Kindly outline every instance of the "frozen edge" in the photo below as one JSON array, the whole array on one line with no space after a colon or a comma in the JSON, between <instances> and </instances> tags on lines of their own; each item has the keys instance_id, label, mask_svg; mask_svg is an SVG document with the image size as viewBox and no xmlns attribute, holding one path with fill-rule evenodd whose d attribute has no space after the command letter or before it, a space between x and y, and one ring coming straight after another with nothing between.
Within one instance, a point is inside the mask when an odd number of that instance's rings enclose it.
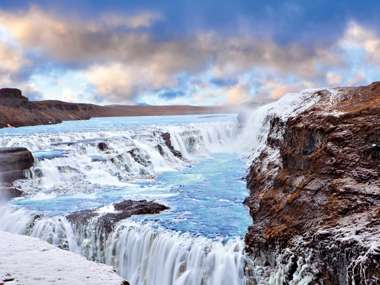
<instances>
[{"instance_id":1,"label":"frozen edge","mask_svg":"<svg viewBox=\"0 0 380 285\"><path fill-rule=\"evenodd\" d=\"M4 283L11 285L15 284L22 285L42 285L46 284L67 285L79 284L94 285L123 285L123 279L109 266L92 262L81 256L71 252L59 249L45 242L35 238L8 233L0 231L0 285L4 276L11 277L16 281Z\"/></svg>"}]
</instances>

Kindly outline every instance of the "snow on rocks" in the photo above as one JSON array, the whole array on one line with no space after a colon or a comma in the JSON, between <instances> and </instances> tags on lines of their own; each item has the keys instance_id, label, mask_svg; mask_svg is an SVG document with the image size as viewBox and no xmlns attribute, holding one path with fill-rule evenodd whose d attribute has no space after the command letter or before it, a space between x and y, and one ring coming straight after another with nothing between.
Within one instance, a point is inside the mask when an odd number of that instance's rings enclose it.
<instances>
[{"instance_id":1,"label":"snow on rocks","mask_svg":"<svg viewBox=\"0 0 380 285\"><path fill-rule=\"evenodd\" d=\"M47 284L64 285L71 285L75 284L82 285L127 285L128 283L115 273L111 267L89 261L83 257L70 252L59 249L41 240L29 237L17 235L0 231L0 284L11 285L43 285Z\"/></svg>"}]
</instances>

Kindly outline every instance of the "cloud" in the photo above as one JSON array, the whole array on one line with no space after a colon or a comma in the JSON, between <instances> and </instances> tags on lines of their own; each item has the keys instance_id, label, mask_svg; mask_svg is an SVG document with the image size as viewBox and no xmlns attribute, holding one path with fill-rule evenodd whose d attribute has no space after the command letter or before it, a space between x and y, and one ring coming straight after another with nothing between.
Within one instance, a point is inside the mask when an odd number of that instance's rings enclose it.
<instances>
[{"instance_id":1,"label":"cloud","mask_svg":"<svg viewBox=\"0 0 380 285\"><path fill-rule=\"evenodd\" d=\"M4 86L5 85L10 85L17 81L18 76L22 69L28 65L28 60L24 58L23 52L16 47L14 47L0 40L0 84Z\"/></svg>"},{"instance_id":2,"label":"cloud","mask_svg":"<svg viewBox=\"0 0 380 285\"><path fill-rule=\"evenodd\" d=\"M307 89L319 86L312 82L304 81L300 80L296 82L288 82L280 77L276 77L276 79L271 79L263 80L260 84L256 91L256 96L258 99L258 101L266 101L270 100L277 99L286 94L300 91L306 89Z\"/></svg>"},{"instance_id":3,"label":"cloud","mask_svg":"<svg viewBox=\"0 0 380 285\"><path fill-rule=\"evenodd\" d=\"M228 37L205 31L197 33L189 38L161 40L154 37L148 32L138 29L149 27L163 18L155 12L143 12L133 15L105 14L94 20L71 19L49 13L37 7L31 7L30 9L17 13L0 12L0 25L6 28L24 49L34 50L48 57L53 61L65 65L80 65L89 80L102 95L110 96L113 100L130 98L138 91L152 89L173 87L176 82L176 76L180 73L197 74L211 68L215 77L224 78L233 78L257 66L274 69L284 73L291 72L299 76L311 78L316 76L318 72L316 65L340 65L339 60L320 49L312 49L294 45L282 46L269 39L261 39L250 36L237 35Z\"/></svg>"},{"instance_id":4,"label":"cloud","mask_svg":"<svg viewBox=\"0 0 380 285\"><path fill-rule=\"evenodd\" d=\"M380 39L378 35L372 30L360 25L355 22L350 22L348 25L346 30L343 36L338 43L339 47L343 49L360 49L365 53L366 61L380 63Z\"/></svg>"},{"instance_id":5,"label":"cloud","mask_svg":"<svg viewBox=\"0 0 380 285\"><path fill-rule=\"evenodd\" d=\"M250 94L249 86L242 84L236 84L236 85L228 89L227 94L227 99L229 104L240 104L249 100L251 97L249 96Z\"/></svg>"},{"instance_id":6,"label":"cloud","mask_svg":"<svg viewBox=\"0 0 380 285\"><path fill-rule=\"evenodd\" d=\"M116 103L120 101L130 100L140 92L147 90L163 88L168 88L175 85L175 80L169 76L165 71L165 66L159 64L159 63L153 61L141 66L134 64L129 65L120 63L113 63L102 65L93 65L82 72L87 79L96 89L100 94L107 98L108 101Z\"/></svg>"},{"instance_id":7,"label":"cloud","mask_svg":"<svg viewBox=\"0 0 380 285\"><path fill-rule=\"evenodd\" d=\"M0 27L7 31L18 47L14 49L0 42L0 75L3 82L13 82L17 74L28 66L28 75L31 83L39 82L33 87L46 98L49 94L37 88L49 88L43 82L44 75L50 83L51 76L47 73L40 73L41 69L63 69L70 73L78 73L77 77L84 81L78 88L73 85L67 90L49 90L62 98L75 101L96 100L113 103L134 103L144 94L173 102L191 102L205 104L210 102L238 104L255 96L262 98L277 98L288 92L323 85L333 86L366 79L366 73L355 68L355 74L348 74L348 70L353 69L352 64L348 59L352 48L358 49L364 53L368 64L380 62L380 40L376 33L354 22L350 22L342 36L328 45L321 46L315 45L308 46L297 43L279 43L272 39L247 33L224 34L206 30L201 30L178 37L161 38L153 28L158 22L168 20L155 11L142 11L132 14L105 13L94 19L84 19L60 15L33 6L29 9L17 12L0 11ZM178 90L183 96L175 96L166 90ZM188 82L183 85L182 78L185 74Z\"/></svg>"},{"instance_id":8,"label":"cloud","mask_svg":"<svg viewBox=\"0 0 380 285\"><path fill-rule=\"evenodd\" d=\"M237 84L237 80L232 78L213 78L209 81L213 84L217 86L221 86L223 87L227 86L232 86L236 84Z\"/></svg>"},{"instance_id":9,"label":"cloud","mask_svg":"<svg viewBox=\"0 0 380 285\"><path fill-rule=\"evenodd\" d=\"M101 17L100 22L101 23L100 27L111 28L126 28L133 29L148 28L158 21L162 20L162 16L157 13L149 11L143 11L143 12L132 15L127 16L122 14L107 14ZM99 22L95 23L93 28L98 31L99 27Z\"/></svg>"},{"instance_id":10,"label":"cloud","mask_svg":"<svg viewBox=\"0 0 380 285\"><path fill-rule=\"evenodd\" d=\"M328 84L328 85L332 86L336 86L341 84L343 80L342 76L340 74L333 72L329 71L331 72L327 72L326 76L326 80Z\"/></svg>"},{"instance_id":11,"label":"cloud","mask_svg":"<svg viewBox=\"0 0 380 285\"><path fill-rule=\"evenodd\" d=\"M84 20L72 18L67 18L57 15L51 14L33 5L30 9L16 13L4 11L0 12L0 25L8 30L14 38L25 48L33 49L64 63L72 63L91 62L108 58L128 58L130 54L136 54L141 46L146 44L147 36L143 33L136 33L132 31L137 28L148 27L156 20L160 18L158 14L148 12L132 15L105 14L94 20Z\"/></svg>"},{"instance_id":12,"label":"cloud","mask_svg":"<svg viewBox=\"0 0 380 285\"><path fill-rule=\"evenodd\" d=\"M171 100L177 98L177 97L181 97L185 96L185 93L183 91L179 90L165 90L163 91L158 93L158 95L159 97L167 100Z\"/></svg>"}]
</instances>

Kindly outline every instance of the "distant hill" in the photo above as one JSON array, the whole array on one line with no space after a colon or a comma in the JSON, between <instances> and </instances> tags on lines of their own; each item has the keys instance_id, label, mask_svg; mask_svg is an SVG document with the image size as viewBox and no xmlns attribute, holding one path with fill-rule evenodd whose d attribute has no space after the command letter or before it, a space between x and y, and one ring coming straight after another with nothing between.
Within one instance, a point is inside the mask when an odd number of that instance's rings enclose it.
<instances>
[{"instance_id":1,"label":"distant hill","mask_svg":"<svg viewBox=\"0 0 380 285\"><path fill-rule=\"evenodd\" d=\"M80 120L89 119L93 117L133 116L148 116L171 115L196 114L228 112L232 111L227 107L207 107L183 105L163 106L139 105L115 105L103 106L91 104L71 103L54 100L38 101L29 101L27 97L23 96L21 90L13 88L4 88L0 90L0 128L7 127L14 127L45 124L55 124L67 120Z\"/></svg>"}]
</instances>

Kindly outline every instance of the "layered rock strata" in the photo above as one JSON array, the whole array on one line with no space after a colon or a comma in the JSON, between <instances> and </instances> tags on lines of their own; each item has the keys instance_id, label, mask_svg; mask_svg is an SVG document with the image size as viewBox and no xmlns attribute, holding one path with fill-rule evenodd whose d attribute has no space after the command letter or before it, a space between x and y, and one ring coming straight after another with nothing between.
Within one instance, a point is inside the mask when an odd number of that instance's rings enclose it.
<instances>
[{"instance_id":1,"label":"layered rock strata","mask_svg":"<svg viewBox=\"0 0 380 285\"><path fill-rule=\"evenodd\" d=\"M269 270L282 268L281 282L285 284L295 284L303 279L313 284L380 284L380 83L374 83L369 86L318 91L313 94L317 103L299 114L283 121L278 115L270 118L270 125L266 140L266 146L252 162L247 179L250 195L246 202L254 222L246 236L247 249L256 262Z\"/></svg>"}]
</instances>

